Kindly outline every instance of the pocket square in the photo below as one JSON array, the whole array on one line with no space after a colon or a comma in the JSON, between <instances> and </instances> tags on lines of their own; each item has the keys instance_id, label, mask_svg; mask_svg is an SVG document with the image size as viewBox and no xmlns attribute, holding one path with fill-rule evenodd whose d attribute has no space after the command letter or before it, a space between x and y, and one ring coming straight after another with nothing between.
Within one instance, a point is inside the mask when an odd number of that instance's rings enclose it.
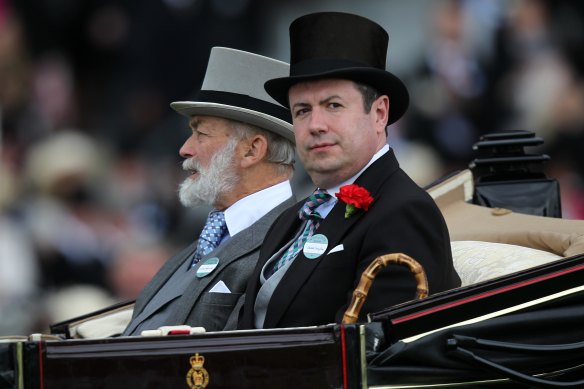
<instances>
[{"instance_id":1,"label":"pocket square","mask_svg":"<svg viewBox=\"0 0 584 389\"><path fill-rule=\"evenodd\" d=\"M344 245L342 244L336 246L329 251L327 255L336 252L343 251L344 249Z\"/></svg>"},{"instance_id":2,"label":"pocket square","mask_svg":"<svg viewBox=\"0 0 584 389\"><path fill-rule=\"evenodd\" d=\"M229 289L223 281L220 281L212 287L209 291L209 293L231 293L230 289Z\"/></svg>"}]
</instances>

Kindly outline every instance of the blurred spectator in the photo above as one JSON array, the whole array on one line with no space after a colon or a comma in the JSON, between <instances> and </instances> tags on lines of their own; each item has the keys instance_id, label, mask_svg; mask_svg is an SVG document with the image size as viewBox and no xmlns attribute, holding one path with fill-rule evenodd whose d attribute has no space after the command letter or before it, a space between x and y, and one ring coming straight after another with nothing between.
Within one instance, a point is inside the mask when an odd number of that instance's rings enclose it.
<instances>
[{"instance_id":1,"label":"blurred spectator","mask_svg":"<svg viewBox=\"0 0 584 389\"><path fill-rule=\"evenodd\" d=\"M42 273L43 287L58 287L75 283L88 283L105 287L105 270L110 258L116 231L95 199L95 185L105 162L99 148L90 138L77 132L62 132L32 147L26 161L25 174L27 189L27 195L20 204L24 222L32 238L39 257Z\"/></svg>"},{"instance_id":2,"label":"blurred spectator","mask_svg":"<svg viewBox=\"0 0 584 389\"><path fill-rule=\"evenodd\" d=\"M445 170L443 160L433 147L423 142L406 140L399 134L400 129L399 125L393 125L388 127L388 135L387 142L393 149L403 169L419 186L423 187L435 181L437 177L441 177Z\"/></svg>"},{"instance_id":3,"label":"blurred spectator","mask_svg":"<svg viewBox=\"0 0 584 389\"><path fill-rule=\"evenodd\" d=\"M166 246L158 244L127 243L116 252L108 273L108 282L117 299L124 301L135 300L143 289L171 255L172 253Z\"/></svg>"},{"instance_id":4,"label":"blurred spectator","mask_svg":"<svg viewBox=\"0 0 584 389\"><path fill-rule=\"evenodd\" d=\"M10 172L6 169L4 164L0 163L0 308L0 334L11 334L27 332L33 328L35 319L30 313L35 311L34 298L38 290L38 285L39 272L37 260L30 241L22 227L6 208L14 198L16 192L15 181Z\"/></svg>"},{"instance_id":5,"label":"blurred spectator","mask_svg":"<svg viewBox=\"0 0 584 389\"><path fill-rule=\"evenodd\" d=\"M579 219L584 219L584 98L584 80L570 84L552 105L547 131L554 131L554 136L550 142L546 142L546 151L554 156L549 163L548 172L550 176L559 180L562 198L562 212L564 218Z\"/></svg>"},{"instance_id":6,"label":"blurred spectator","mask_svg":"<svg viewBox=\"0 0 584 389\"><path fill-rule=\"evenodd\" d=\"M75 121L76 108L74 102L74 81L71 67L67 59L57 53L48 54L38 59L34 68L33 81L33 91L32 102L33 106L40 116L42 123L42 127L46 129L46 132L53 132L59 129L74 125Z\"/></svg>"},{"instance_id":7,"label":"blurred spectator","mask_svg":"<svg viewBox=\"0 0 584 389\"><path fill-rule=\"evenodd\" d=\"M495 94L493 98L506 105L509 115L500 119L498 126L502 129L534 131L548 142L553 141L556 130L548 125L554 104L573 81L572 68L561 51L552 27L548 3L542 0L520 0L512 3L505 21L496 38L496 50L494 54L493 62L500 61L494 82Z\"/></svg>"},{"instance_id":8,"label":"blurred spectator","mask_svg":"<svg viewBox=\"0 0 584 389\"><path fill-rule=\"evenodd\" d=\"M580 43L584 35L582 6L574 3L537 0L521 0L511 3L505 21L495 38L495 54L492 62L494 71L494 93L491 99L506 108L505 115L500 115L497 129L523 129L532 131L543 138L545 142L541 149L552 157L545 169L548 175L559 180L562 203L563 218L584 218L584 161L581 154L584 149L584 122L582 112L584 102L582 72L578 73L578 62L571 62L568 50L569 44L560 40L569 36L566 31L570 30L570 34L579 34L573 27L579 26ZM571 7L570 16L565 25L558 24L559 11L566 12L566 7Z\"/></svg>"},{"instance_id":9,"label":"blurred spectator","mask_svg":"<svg viewBox=\"0 0 584 389\"><path fill-rule=\"evenodd\" d=\"M24 41L23 28L20 21L5 4L0 3L0 133L1 137L0 144L4 161L9 164L9 168L18 168L26 151L27 145L43 134L38 113L34 111L31 92L33 67L33 63L28 55Z\"/></svg>"},{"instance_id":10,"label":"blurred spectator","mask_svg":"<svg viewBox=\"0 0 584 389\"><path fill-rule=\"evenodd\" d=\"M462 166L470 161L473 144L483 132L490 131L485 99L487 80L483 64L476 47L472 47L466 27L469 14L465 13L464 2L453 0L444 0L433 3L429 16L431 20L429 26L427 46L417 71L411 75L410 89L412 94L412 104L408 117L407 128L403 131L407 139L423 142L437 150L449 170Z\"/></svg>"},{"instance_id":11,"label":"blurred spectator","mask_svg":"<svg viewBox=\"0 0 584 389\"><path fill-rule=\"evenodd\" d=\"M177 150L188 133L187 121L175 116L167 104L199 89L211 47L224 45L278 58L268 47L269 40L281 35L282 39L271 46L286 48L288 33L278 34L273 25L286 25L297 16L309 12L338 10L362 14L383 22L396 14L405 20L402 24L391 23L390 35L417 35L403 57L412 99L408 115L390 128L389 140L406 171L422 186L453 170L466 167L473 155L471 147L481 134L505 130L532 130L545 139L541 151L551 155L545 173L560 180L564 218L584 218L584 50L584 4L567 0L412 0L399 2L342 0L314 2L283 0L273 4L264 0L100 0L70 1L0 0L0 204L0 334L34 326L35 319L29 312L42 311L42 295L78 284L91 285L108 297L101 302L130 298L155 268L162 253L192 241L202 227L207 209L185 210L178 202L175 189L181 180ZM300 198L312 188L301 166L297 166L292 185ZM266 12L277 7L279 20ZM79 128L74 134L65 128Z\"/></svg>"}]
</instances>

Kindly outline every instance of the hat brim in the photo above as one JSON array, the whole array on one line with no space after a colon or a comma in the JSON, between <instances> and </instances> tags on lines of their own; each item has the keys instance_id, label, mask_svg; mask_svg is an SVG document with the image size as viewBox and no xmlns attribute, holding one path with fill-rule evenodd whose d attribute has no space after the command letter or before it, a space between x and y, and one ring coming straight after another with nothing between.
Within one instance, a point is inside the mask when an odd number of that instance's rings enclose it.
<instances>
[{"instance_id":1,"label":"hat brim","mask_svg":"<svg viewBox=\"0 0 584 389\"><path fill-rule=\"evenodd\" d=\"M294 85L301 82L322 79L346 79L366 84L371 86L377 90L383 95L387 95L390 101L390 105L388 121L388 125L393 123L403 116L409 104L409 94L407 89L401 80L391 73L384 70L372 68L364 68L352 67L354 68L338 69L332 71L306 75L301 75L271 79L264 84L265 91L275 100L286 107L289 107L288 90Z\"/></svg>"},{"instance_id":2,"label":"hat brim","mask_svg":"<svg viewBox=\"0 0 584 389\"><path fill-rule=\"evenodd\" d=\"M285 121L264 113L230 105L206 102L179 101L170 103L171 108L180 114L189 117L196 115L212 116L239 121L250 124L275 133L289 140L295 144L295 140L292 125Z\"/></svg>"}]
</instances>

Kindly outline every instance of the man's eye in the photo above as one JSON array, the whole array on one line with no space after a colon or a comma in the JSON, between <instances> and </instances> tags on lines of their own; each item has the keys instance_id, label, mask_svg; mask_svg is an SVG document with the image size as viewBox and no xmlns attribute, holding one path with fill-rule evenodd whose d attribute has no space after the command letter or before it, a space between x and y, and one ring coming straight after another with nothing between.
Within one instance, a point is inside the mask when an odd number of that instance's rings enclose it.
<instances>
[{"instance_id":1,"label":"man's eye","mask_svg":"<svg viewBox=\"0 0 584 389\"><path fill-rule=\"evenodd\" d=\"M298 117L296 116L301 116L307 113L308 111L308 109L307 109L303 108L305 109L300 109L296 111L295 112L295 116Z\"/></svg>"},{"instance_id":2,"label":"man's eye","mask_svg":"<svg viewBox=\"0 0 584 389\"><path fill-rule=\"evenodd\" d=\"M329 107L335 109L342 107L342 105L340 103L332 102L330 104L329 102Z\"/></svg>"}]
</instances>

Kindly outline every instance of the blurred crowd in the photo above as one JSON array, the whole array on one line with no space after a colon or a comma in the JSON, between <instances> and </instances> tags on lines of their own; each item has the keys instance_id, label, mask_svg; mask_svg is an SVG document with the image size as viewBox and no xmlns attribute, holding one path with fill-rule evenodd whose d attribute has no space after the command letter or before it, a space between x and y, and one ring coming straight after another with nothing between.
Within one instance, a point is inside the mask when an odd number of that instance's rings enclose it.
<instances>
[{"instance_id":1,"label":"blurred crowd","mask_svg":"<svg viewBox=\"0 0 584 389\"><path fill-rule=\"evenodd\" d=\"M168 108L171 101L186 100L200 87L211 46L226 46L273 56L265 47L265 19L274 3L267 0L46 0L0 0L0 335L46 332L49 324L135 297L157 270L176 250L197 238L208 209L183 209L176 198L177 186L183 178L178 150L188 133L187 121ZM410 22L411 28L423 29L425 38L406 74L402 74L413 99L407 116L391 127L389 141L406 171L422 186L453 170L466 168L473 157L472 146L482 134L507 130L531 130L546 141L539 151L551 155L545 173L560 181L564 218L584 219L584 52L584 4L565 0L443 0L424 3L426 12ZM300 166L293 183L299 197L308 185ZM410 0L377 2L388 9L399 7ZM301 14L304 2L281 1ZM396 40L409 31L402 31L389 37Z\"/></svg>"}]
</instances>

